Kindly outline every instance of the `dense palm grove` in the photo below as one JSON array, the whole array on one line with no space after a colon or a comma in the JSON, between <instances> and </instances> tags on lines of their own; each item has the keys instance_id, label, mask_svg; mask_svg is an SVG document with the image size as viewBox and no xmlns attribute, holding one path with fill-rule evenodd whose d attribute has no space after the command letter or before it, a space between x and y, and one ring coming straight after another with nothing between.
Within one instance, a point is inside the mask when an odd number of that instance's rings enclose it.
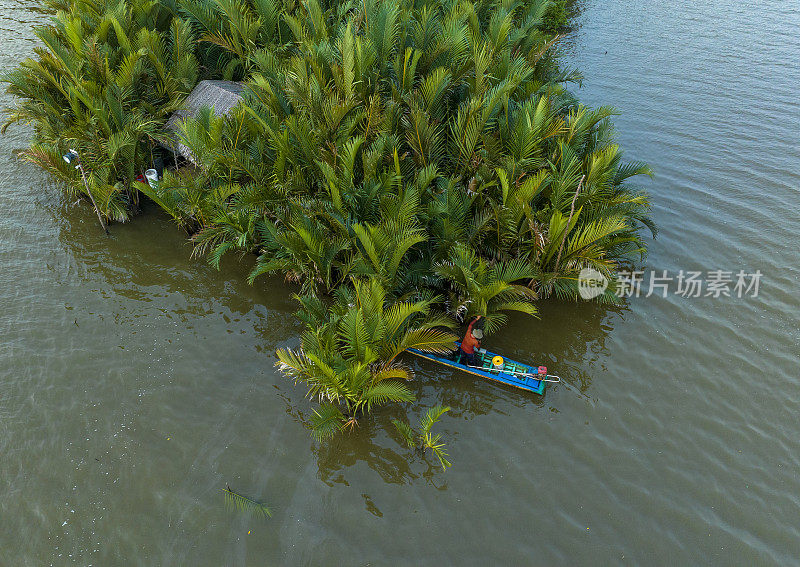
<instances>
[{"instance_id":1,"label":"dense palm grove","mask_svg":"<svg viewBox=\"0 0 800 567\"><path fill-rule=\"evenodd\" d=\"M410 372L396 358L409 346L440 353L452 350L457 324L476 314L485 315L487 333L499 330L511 310L534 316L536 298L577 298L577 272L590 266L613 280L617 270L645 254L642 229L651 229L648 196L626 183L631 176L651 173L645 164L624 162L610 122L611 108L584 108L566 88L580 76L561 68L548 0L327 0L47 0L56 17L36 32L43 46L3 79L19 103L8 111L8 123L32 123L36 136L25 157L64 181L71 192L88 196L79 173L60 158L71 147L79 152L87 169L89 191L105 219L125 222L137 211L142 194L156 203L192 236L196 251L217 266L225 253L239 251L257 256L249 280L276 273L299 285L300 318L306 325L301 349L279 351L281 368L323 402L310 424L321 438L352 425L363 412L388 402L410 402L414 397L404 383ZM165 139L164 123L200 79L232 79L245 83L244 101L222 118L207 108L183 126L180 136L202 166L167 171L157 189L136 181Z\"/></svg>"}]
</instances>

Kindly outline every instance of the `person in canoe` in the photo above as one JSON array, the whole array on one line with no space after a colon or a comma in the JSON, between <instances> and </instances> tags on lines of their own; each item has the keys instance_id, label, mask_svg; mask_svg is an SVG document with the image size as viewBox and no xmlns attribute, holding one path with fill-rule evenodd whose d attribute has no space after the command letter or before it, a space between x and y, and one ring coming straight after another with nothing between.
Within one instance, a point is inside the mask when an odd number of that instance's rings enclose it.
<instances>
[{"instance_id":1,"label":"person in canoe","mask_svg":"<svg viewBox=\"0 0 800 567\"><path fill-rule=\"evenodd\" d=\"M469 325L460 346L457 361L470 366L476 366L475 351L481 352L481 341L483 337L483 329L482 316L479 315L472 320Z\"/></svg>"}]
</instances>

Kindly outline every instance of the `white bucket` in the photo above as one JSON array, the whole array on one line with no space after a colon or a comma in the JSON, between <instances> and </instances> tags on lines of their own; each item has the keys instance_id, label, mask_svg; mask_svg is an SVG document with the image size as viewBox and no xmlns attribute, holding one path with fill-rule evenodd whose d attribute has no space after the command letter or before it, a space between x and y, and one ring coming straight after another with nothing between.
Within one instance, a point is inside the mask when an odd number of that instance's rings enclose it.
<instances>
[{"instance_id":1,"label":"white bucket","mask_svg":"<svg viewBox=\"0 0 800 567\"><path fill-rule=\"evenodd\" d=\"M147 178L148 182L151 187L156 188L159 180L157 170L153 169L149 169L145 171L145 177Z\"/></svg>"}]
</instances>

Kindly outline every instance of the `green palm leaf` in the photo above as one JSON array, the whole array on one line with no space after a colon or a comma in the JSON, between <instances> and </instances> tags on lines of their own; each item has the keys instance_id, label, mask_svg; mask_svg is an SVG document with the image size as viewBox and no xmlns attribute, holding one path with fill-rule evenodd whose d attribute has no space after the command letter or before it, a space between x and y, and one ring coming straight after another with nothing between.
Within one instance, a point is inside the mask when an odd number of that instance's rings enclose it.
<instances>
[{"instance_id":1,"label":"green palm leaf","mask_svg":"<svg viewBox=\"0 0 800 567\"><path fill-rule=\"evenodd\" d=\"M234 491L227 485L223 490L225 497L226 504L229 508L248 512L266 519L273 515L269 507L253 499L247 497Z\"/></svg>"},{"instance_id":2,"label":"green palm leaf","mask_svg":"<svg viewBox=\"0 0 800 567\"><path fill-rule=\"evenodd\" d=\"M313 415L310 421L310 426L312 434L316 440L321 442L330 438L343 429L345 418L341 411L334 404L324 404L318 410L314 410Z\"/></svg>"},{"instance_id":3,"label":"green palm leaf","mask_svg":"<svg viewBox=\"0 0 800 567\"><path fill-rule=\"evenodd\" d=\"M417 444L416 433L413 429L408 423L395 419L393 419L392 422L394 426L403 439L406 443L408 447L413 449Z\"/></svg>"},{"instance_id":4,"label":"green palm leaf","mask_svg":"<svg viewBox=\"0 0 800 567\"><path fill-rule=\"evenodd\" d=\"M410 402L416 399L413 393L403 384L398 382L385 380L371 386L363 393L362 404L367 411L371 411L374 406L384 405L388 402Z\"/></svg>"}]
</instances>

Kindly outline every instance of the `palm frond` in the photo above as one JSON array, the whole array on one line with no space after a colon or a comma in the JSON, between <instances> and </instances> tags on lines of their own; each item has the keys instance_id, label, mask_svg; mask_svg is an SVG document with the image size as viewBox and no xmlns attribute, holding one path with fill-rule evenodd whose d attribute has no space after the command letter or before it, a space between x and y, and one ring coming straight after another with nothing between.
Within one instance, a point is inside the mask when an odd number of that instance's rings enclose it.
<instances>
[{"instance_id":1,"label":"palm frond","mask_svg":"<svg viewBox=\"0 0 800 567\"><path fill-rule=\"evenodd\" d=\"M427 410L425 415L420 422L420 431L422 435L428 435L433 425L437 423L446 412L450 411L451 407L447 406L437 405Z\"/></svg>"},{"instance_id":2,"label":"palm frond","mask_svg":"<svg viewBox=\"0 0 800 567\"><path fill-rule=\"evenodd\" d=\"M409 448L415 448L417 445L416 433L412 427L406 422L395 419L393 419L392 422L397 431L398 431Z\"/></svg>"},{"instance_id":3,"label":"palm frond","mask_svg":"<svg viewBox=\"0 0 800 567\"><path fill-rule=\"evenodd\" d=\"M318 410L314 410L309 426L313 437L319 442L327 440L343 430L345 421L345 417L341 411L335 405L328 403L321 406Z\"/></svg>"},{"instance_id":4,"label":"palm frond","mask_svg":"<svg viewBox=\"0 0 800 567\"><path fill-rule=\"evenodd\" d=\"M226 505L230 508L251 513L266 519L272 516L271 509L264 504L234 491L233 491L227 484L224 489Z\"/></svg>"}]
</instances>

